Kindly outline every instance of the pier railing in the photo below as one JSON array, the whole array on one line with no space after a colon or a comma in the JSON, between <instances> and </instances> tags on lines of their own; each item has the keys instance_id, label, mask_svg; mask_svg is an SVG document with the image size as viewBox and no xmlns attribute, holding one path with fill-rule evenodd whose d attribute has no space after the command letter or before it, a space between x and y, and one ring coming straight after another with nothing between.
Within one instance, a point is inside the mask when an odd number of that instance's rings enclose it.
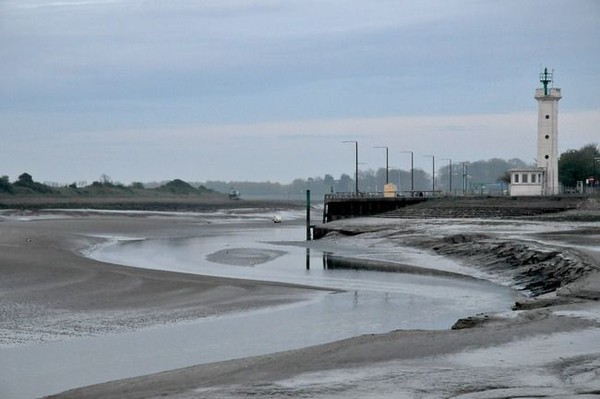
<instances>
[{"instance_id":1,"label":"pier railing","mask_svg":"<svg viewBox=\"0 0 600 399\"><path fill-rule=\"evenodd\" d=\"M400 191L391 196L389 194L385 195L384 192L342 192L330 194L325 194L325 201L337 200L354 199L369 199L392 198L402 198L425 197L438 197L443 195L443 192L439 191Z\"/></svg>"}]
</instances>

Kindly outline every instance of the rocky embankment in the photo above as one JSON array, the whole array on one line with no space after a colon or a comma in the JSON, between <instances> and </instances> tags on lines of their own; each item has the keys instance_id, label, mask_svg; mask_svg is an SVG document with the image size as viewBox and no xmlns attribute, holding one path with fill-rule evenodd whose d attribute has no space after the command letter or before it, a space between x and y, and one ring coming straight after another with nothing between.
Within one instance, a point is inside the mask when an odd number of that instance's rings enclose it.
<instances>
[{"instance_id":1,"label":"rocky embankment","mask_svg":"<svg viewBox=\"0 0 600 399\"><path fill-rule=\"evenodd\" d=\"M534 217L577 209L586 199L582 197L569 196L545 197L448 197L434 198L389 212L380 216L396 218L424 219L429 218L515 218Z\"/></svg>"},{"instance_id":2,"label":"rocky embankment","mask_svg":"<svg viewBox=\"0 0 600 399\"><path fill-rule=\"evenodd\" d=\"M494 275L533 296L537 296L551 292L576 280L589 273L595 269L592 260L580 253L570 250L550 248L533 243L499 239L490 236L479 234L457 234L430 241L426 240L420 241L419 245L430 248L439 254L463 259L469 264L483 271Z\"/></svg>"},{"instance_id":3,"label":"rocky embankment","mask_svg":"<svg viewBox=\"0 0 600 399\"><path fill-rule=\"evenodd\" d=\"M600 226L594 222L600 219L600 205L597 199L587 199L577 203L575 208L563 212L537 215L533 223L530 218L497 218L493 211L490 218L434 218L441 212L446 215L451 213L464 215L468 210L460 213L453 207L447 207L453 212L432 208L420 207L420 212L429 209L430 213L422 219L405 218L396 213L393 219L389 213L378 223L373 219L347 219L318 226L324 234L358 235L369 234L382 237L394 243L425 249L441 255L457 259L464 265L478 270L496 280L520 290L527 296L536 297L557 292L551 302L555 304L567 296L574 300L578 297L589 299L600 299L598 292L584 293L580 290L563 289L585 276L600 269L600 262L597 255L574 247L567 241L561 242L561 234L565 234L564 222L576 222L568 227L570 236L576 235L578 239L594 242L600 235ZM517 232L522 224L536 224L537 233L522 233L502 234L503 226L515 226ZM543 306L545 299L540 298L535 306ZM517 304L516 306L532 306L529 304ZM560 229L555 235L551 229ZM476 210L481 211L479 202Z\"/></svg>"}]
</instances>

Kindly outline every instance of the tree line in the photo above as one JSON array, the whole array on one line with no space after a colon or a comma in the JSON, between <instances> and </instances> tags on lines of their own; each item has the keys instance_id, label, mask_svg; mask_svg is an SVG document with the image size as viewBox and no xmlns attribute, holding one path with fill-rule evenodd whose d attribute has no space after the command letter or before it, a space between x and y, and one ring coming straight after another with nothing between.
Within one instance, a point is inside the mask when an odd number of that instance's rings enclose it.
<instances>
[{"instance_id":1,"label":"tree line","mask_svg":"<svg viewBox=\"0 0 600 399\"><path fill-rule=\"evenodd\" d=\"M199 195L214 194L215 192L201 185L195 186L180 179L176 179L158 184L152 187L146 187L142 182L135 182L126 186L120 183L113 183L108 175L102 175L101 180L92 182L90 185L82 185L75 183L63 186L55 185L51 186L47 184L34 181L33 177L28 173L24 173L19 176L17 180L11 183L8 176L0 176L0 194L15 195L26 195L73 196L88 196L92 197L101 196L149 196L172 195L178 196L185 195Z\"/></svg>"},{"instance_id":2,"label":"tree line","mask_svg":"<svg viewBox=\"0 0 600 399\"><path fill-rule=\"evenodd\" d=\"M534 168L534 163L529 164L517 158L506 160L498 158L494 159L455 163L450 166L450 161L436 160L445 164L435 169L435 184L432 172L418 168L413 170L389 169L387 176L389 182L395 184L400 191L431 191L434 187L436 191L450 192L454 194L471 193L498 195L505 193L510 181L509 169ZM302 194L309 188L314 195L320 195L338 192L351 192L355 190L356 185L354 176L344 173L336 178L329 173L321 177L298 178L287 184L272 182L225 181L211 180L202 183L205 187L221 192L227 192L234 189L240 191L244 195L269 195L282 197ZM579 149L570 149L561 154L559 161L559 180L566 187L575 187L578 181L587 182L593 175L600 176L600 152L597 144L588 144ZM386 182L386 168L359 170L358 187L360 192L381 192Z\"/></svg>"},{"instance_id":3,"label":"tree line","mask_svg":"<svg viewBox=\"0 0 600 399\"><path fill-rule=\"evenodd\" d=\"M147 183L135 182L127 186L112 182L109 176L103 174L100 180L84 186L75 183L62 187L54 187L34 181L30 174L24 172L12 184L7 176L0 176L0 193L10 194L61 195L102 195L145 194L149 191L179 195L206 194L212 192L228 193L232 190L239 190L243 196L276 196L281 197L302 195L308 189L316 195L340 192L351 192L355 190L356 182L354 176L344 173L337 178L328 173L321 177L298 178L287 184L272 182L225 181L211 180L203 182L188 183L178 179L170 181ZM535 167L518 159L505 160L497 158L473 162L454 163L450 168L450 162L446 160L444 166L437 168L434 181L432 173L419 168L412 170L390 169L387 174L385 168L363 170L359 171L358 186L360 192L381 192L387 181L396 185L400 191L427 191L432 190L456 193L472 192L491 194L502 194L510 182L509 169ZM600 186L598 181L600 176L600 150L597 144L589 144L577 149L570 149L561 154L559 160L559 180L564 187L575 187L579 181L587 185Z\"/></svg>"},{"instance_id":4,"label":"tree line","mask_svg":"<svg viewBox=\"0 0 600 399\"><path fill-rule=\"evenodd\" d=\"M600 186L599 180L600 176L600 147L596 144L588 144L577 150L571 149L564 152L560 155L559 162L559 181L566 187L576 187L577 182L583 182L584 185Z\"/></svg>"},{"instance_id":5,"label":"tree line","mask_svg":"<svg viewBox=\"0 0 600 399\"><path fill-rule=\"evenodd\" d=\"M354 176L344 173L337 178L329 174L319 177L311 177L306 179L298 178L287 184L272 182L220 181L211 180L202 183L205 187L221 192L227 192L231 190L238 190L244 195L256 196L260 195L283 196L301 195L309 188L314 195L320 195L339 192L351 192L355 190L356 185ZM496 158L485 161L469 162L452 165L452 170L449 164L437 169L435 179L435 190L459 192L463 190L476 190L481 184L494 185L500 185L503 181L503 176L509 169L529 166L519 159L505 160ZM417 167L414 171L391 168L386 172L385 168L359 170L358 187L360 192L383 192L386 182L393 183L401 191L429 191L434 188L432 178L433 174Z\"/></svg>"}]
</instances>

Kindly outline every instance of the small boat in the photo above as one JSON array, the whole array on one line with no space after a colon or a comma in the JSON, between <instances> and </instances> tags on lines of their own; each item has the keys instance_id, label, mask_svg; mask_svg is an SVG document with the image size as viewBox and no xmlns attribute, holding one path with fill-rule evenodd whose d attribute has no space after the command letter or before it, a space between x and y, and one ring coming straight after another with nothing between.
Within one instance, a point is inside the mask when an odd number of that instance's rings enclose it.
<instances>
[{"instance_id":1,"label":"small boat","mask_svg":"<svg viewBox=\"0 0 600 399\"><path fill-rule=\"evenodd\" d=\"M274 223L281 223L282 221L282 217L279 215L274 215L272 219Z\"/></svg>"},{"instance_id":2,"label":"small boat","mask_svg":"<svg viewBox=\"0 0 600 399\"><path fill-rule=\"evenodd\" d=\"M229 199L232 200L239 200L241 196L240 192L237 190L234 189L230 191L229 195Z\"/></svg>"}]
</instances>

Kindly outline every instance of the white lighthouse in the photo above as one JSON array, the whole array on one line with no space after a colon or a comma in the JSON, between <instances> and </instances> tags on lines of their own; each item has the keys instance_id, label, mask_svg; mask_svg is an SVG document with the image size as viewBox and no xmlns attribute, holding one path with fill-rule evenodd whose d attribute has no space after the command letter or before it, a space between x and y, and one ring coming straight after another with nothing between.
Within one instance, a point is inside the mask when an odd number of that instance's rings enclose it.
<instances>
[{"instance_id":1,"label":"white lighthouse","mask_svg":"<svg viewBox=\"0 0 600 399\"><path fill-rule=\"evenodd\" d=\"M510 171L511 177L510 192L511 196L556 195L560 192L558 180L558 102L561 98L560 89L548 86L552 81L552 74L546 67L540 75L540 81L543 87L535 90L535 98L538 102L537 165L534 169L514 169Z\"/></svg>"},{"instance_id":2,"label":"white lighthouse","mask_svg":"<svg viewBox=\"0 0 600 399\"><path fill-rule=\"evenodd\" d=\"M546 67L544 71L540 75L540 81L544 87L536 89L535 98L538 102L538 125L537 166L545 171L544 176L545 178L543 190L546 195L559 195L558 170L558 102L561 98L560 89L547 87L552 81L552 75Z\"/></svg>"}]
</instances>

